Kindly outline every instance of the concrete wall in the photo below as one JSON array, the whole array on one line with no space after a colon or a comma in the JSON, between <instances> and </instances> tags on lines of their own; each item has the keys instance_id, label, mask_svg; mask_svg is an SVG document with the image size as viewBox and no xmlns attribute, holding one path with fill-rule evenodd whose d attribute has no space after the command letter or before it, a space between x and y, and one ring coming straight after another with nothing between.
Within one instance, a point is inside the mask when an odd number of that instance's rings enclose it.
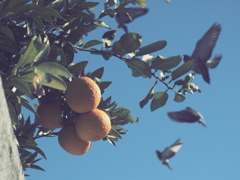
<instances>
[{"instance_id":1,"label":"concrete wall","mask_svg":"<svg viewBox=\"0 0 240 180\"><path fill-rule=\"evenodd\" d=\"M11 120L9 116L8 107L5 99L4 90L3 92L1 77L0 78L0 180L25 180L24 173L23 175L22 167L19 156L18 152L18 148L17 148L15 135L13 133L12 125Z\"/></svg>"}]
</instances>

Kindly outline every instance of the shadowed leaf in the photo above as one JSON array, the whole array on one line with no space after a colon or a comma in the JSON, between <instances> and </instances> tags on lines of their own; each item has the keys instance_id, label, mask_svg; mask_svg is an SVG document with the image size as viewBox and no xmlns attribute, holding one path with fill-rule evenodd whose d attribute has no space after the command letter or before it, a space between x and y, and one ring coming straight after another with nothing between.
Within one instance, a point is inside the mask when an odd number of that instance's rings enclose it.
<instances>
[{"instance_id":1,"label":"shadowed leaf","mask_svg":"<svg viewBox=\"0 0 240 180\"><path fill-rule=\"evenodd\" d=\"M168 94L165 92L157 92L154 94L154 98L152 99L151 106L151 111L153 111L165 105L168 99Z\"/></svg>"},{"instance_id":2,"label":"shadowed leaf","mask_svg":"<svg viewBox=\"0 0 240 180\"><path fill-rule=\"evenodd\" d=\"M193 63L194 61L192 60L190 60L188 61L173 71L171 77L172 75L172 80L174 80L180 77L188 72L192 69Z\"/></svg>"},{"instance_id":3,"label":"shadowed leaf","mask_svg":"<svg viewBox=\"0 0 240 180\"><path fill-rule=\"evenodd\" d=\"M136 52L136 56L141 56L143 55L152 53L160 50L164 48L165 46L166 48L167 42L165 41L158 41L156 42L151 44L140 48L138 50L140 51Z\"/></svg>"}]
</instances>

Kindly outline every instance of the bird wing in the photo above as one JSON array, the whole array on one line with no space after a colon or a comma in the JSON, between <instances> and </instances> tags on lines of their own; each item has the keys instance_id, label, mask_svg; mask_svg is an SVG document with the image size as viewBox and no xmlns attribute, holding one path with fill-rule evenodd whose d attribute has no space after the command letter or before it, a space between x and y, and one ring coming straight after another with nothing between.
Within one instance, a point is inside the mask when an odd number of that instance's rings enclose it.
<instances>
[{"instance_id":1,"label":"bird wing","mask_svg":"<svg viewBox=\"0 0 240 180\"><path fill-rule=\"evenodd\" d=\"M164 163L166 166L167 164L167 167L171 170L172 170L172 166L170 164L168 160L167 159Z\"/></svg>"},{"instance_id":2,"label":"bird wing","mask_svg":"<svg viewBox=\"0 0 240 180\"><path fill-rule=\"evenodd\" d=\"M182 146L182 144L181 140L177 140L175 143L168 147L164 149L164 151L162 153L162 159L169 159L175 155L179 150Z\"/></svg>"},{"instance_id":3,"label":"bird wing","mask_svg":"<svg viewBox=\"0 0 240 180\"><path fill-rule=\"evenodd\" d=\"M203 116L201 115L203 114L201 114L195 110L189 107L187 107L186 110L192 113L196 116L198 116L198 122L204 126L205 127L207 127Z\"/></svg>"},{"instance_id":4,"label":"bird wing","mask_svg":"<svg viewBox=\"0 0 240 180\"><path fill-rule=\"evenodd\" d=\"M198 59L198 63L197 61L198 65L197 69L198 73L200 73L201 74L205 82L208 82L206 83L210 84L210 76L209 71L205 63L199 58Z\"/></svg>"},{"instance_id":5,"label":"bird wing","mask_svg":"<svg viewBox=\"0 0 240 180\"><path fill-rule=\"evenodd\" d=\"M125 8L126 12L117 13L116 17L115 15L116 22L117 20L118 26L119 28L123 28L126 34L127 32L128 34L128 30L125 24L132 22L133 20L137 18L146 14L149 10L150 9L144 8L146 9L140 8Z\"/></svg>"},{"instance_id":6,"label":"bird wing","mask_svg":"<svg viewBox=\"0 0 240 180\"><path fill-rule=\"evenodd\" d=\"M192 55L192 57L195 61L196 60L199 58L205 63L208 59L209 60L212 54L212 52L215 46L221 31L221 27L220 24L218 24L214 23L212 26L203 36L197 43L194 51Z\"/></svg>"},{"instance_id":7,"label":"bird wing","mask_svg":"<svg viewBox=\"0 0 240 180\"><path fill-rule=\"evenodd\" d=\"M156 152L157 156L159 159L160 160L162 160L162 153L161 152L157 150Z\"/></svg>"},{"instance_id":8,"label":"bird wing","mask_svg":"<svg viewBox=\"0 0 240 180\"><path fill-rule=\"evenodd\" d=\"M169 112L167 113L169 117L172 121L179 122L193 123L198 121L198 116L197 116L190 111L186 110L181 110L183 111Z\"/></svg>"},{"instance_id":9,"label":"bird wing","mask_svg":"<svg viewBox=\"0 0 240 180\"><path fill-rule=\"evenodd\" d=\"M212 60L208 60L206 63L207 67L213 69L217 67L220 62L222 58L222 55L215 55L213 59Z\"/></svg>"}]
</instances>

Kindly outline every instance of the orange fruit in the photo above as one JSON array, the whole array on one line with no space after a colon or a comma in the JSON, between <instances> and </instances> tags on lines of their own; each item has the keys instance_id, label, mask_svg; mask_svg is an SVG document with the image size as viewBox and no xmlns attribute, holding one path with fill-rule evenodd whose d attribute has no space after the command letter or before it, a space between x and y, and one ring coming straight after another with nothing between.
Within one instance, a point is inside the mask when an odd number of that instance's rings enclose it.
<instances>
[{"instance_id":1,"label":"orange fruit","mask_svg":"<svg viewBox=\"0 0 240 180\"><path fill-rule=\"evenodd\" d=\"M76 121L76 131L79 137L84 140L87 141L97 141L107 136L111 129L111 122L109 116L103 111L98 109L94 109L94 110L87 113L84 113L80 115Z\"/></svg>"},{"instance_id":2,"label":"orange fruit","mask_svg":"<svg viewBox=\"0 0 240 180\"><path fill-rule=\"evenodd\" d=\"M77 132L76 134L75 124L71 124L71 125L64 126L59 132L58 137L58 141L61 147L66 151L71 154L76 155L82 155L86 153L90 148L91 142L89 142L85 141L78 137Z\"/></svg>"},{"instance_id":3,"label":"orange fruit","mask_svg":"<svg viewBox=\"0 0 240 180\"><path fill-rule=\"evenodd\" d=\"M63 126L61 123L61 101L60 99L56 99L55 101L49 104L40 104L38 107L37 112L39 116L38 118L37 116L37 120L40 125L45 128L50 129L62 128Z\"/></svg>"},{"instance_id":4,"label":"orange fruit","mask_svg":"<svg viewBox=\"0 0 240 180\"><path fill-rule=\"evenodd\" d=\"M75 79L68 84L65 95L66 101L70 108L76 112L80 113L84 113L94 110L92 109L96 109L100 102L101 98L101 92L99 86L91 79L87 77L79 77Z\"/></svg>"}]
</instances>

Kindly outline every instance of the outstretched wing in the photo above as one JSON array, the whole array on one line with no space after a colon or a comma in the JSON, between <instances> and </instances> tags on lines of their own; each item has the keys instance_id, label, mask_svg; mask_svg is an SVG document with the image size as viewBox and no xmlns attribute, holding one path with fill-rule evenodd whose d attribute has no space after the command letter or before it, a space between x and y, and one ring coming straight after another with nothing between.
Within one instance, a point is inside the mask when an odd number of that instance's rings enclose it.
<instances>
[{"instance_id":1,"label":"outstretched wing","mask_svg":"<svg viewBox=\"0 0 240 180\"><path fill-rule=\"evenodd\" d=\"M215 55L213 59L212 60L208 60L206 63L207 67L213 69L217 67L220 62L222 58L222 55Z\"/></svg>"},{"instance_id":2,"label":"outstretched wing","mask_svg":"<svg viewBox=\"0 0 240 180\"><path fill-rule=\"evenodd\" d=\"M205 63L208 59L209 60L212 54L212 52L215 46L221 31L221 25L216 23L212 25L212 26L204 35L197 43L194 51L192 55L192 57L195 61L196 60L199 58Z\"/></svg>"},{"instance_id":3,"label":"outstretched wing","mask_svg":"<svg viewBox=\"0 0 240 180\"><path fill-rule=\"evenodd\" d=\"M145 9L141 8L126 8L126 12L118 13L117 14L115 17L116 21L117 21L118 25L119 28L123 28L126 34L127 32L128 34L128 30L126 25L124 24L127 24L131 22L135 19L146 14L149 10L150 9L144 8Z\"/></svg>"},{"instance_id":4,"label":"outstretched wing","mask_svg":"<svg viewBox=\"0 0 240 180\"><path fill-rule=\"evenodd\" d=\"M181 110L183 111L169 112L167 113L169 117L172 121L184 123L182 122L191 123L197 122L199 118L191 112L187 110Z\"/></svg>"},{"instance_id":5,"label":"outstretched wing","mask_svg":"<svg viewBox=\"0 0 240 180\"><path fill-rule=\"evenodd\" d=\"M180 139L178 140L173 144L165 149L162 153L162 157L165 159L169 159L175 155L179 150L182 146L182 143Z\"/></svg>"}]
</instances>

